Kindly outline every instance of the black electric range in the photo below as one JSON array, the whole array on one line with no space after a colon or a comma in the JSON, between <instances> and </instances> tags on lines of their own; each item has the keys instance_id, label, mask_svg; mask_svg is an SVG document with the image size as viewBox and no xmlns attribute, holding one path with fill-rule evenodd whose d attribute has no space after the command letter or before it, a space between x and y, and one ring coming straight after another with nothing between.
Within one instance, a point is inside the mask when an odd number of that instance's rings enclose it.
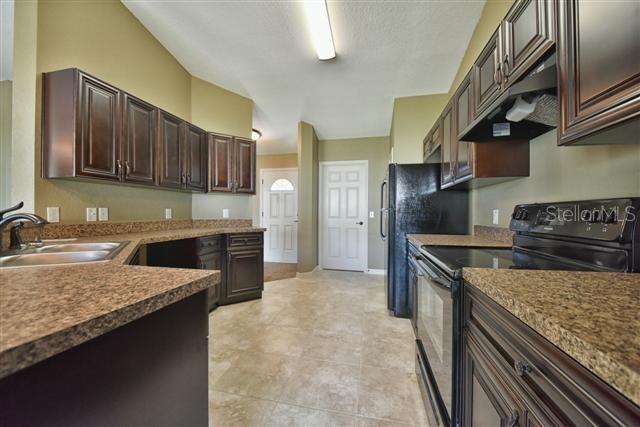
<instances>
[{"instance_id":1,"label":"black electric range","mask_svg":"<svg viewBox=\"0 0 640 427\"><path fill-rule=\"evenodd\" d=\"M417 371L428 412L433 416L431 422L440 425L458 425L460 412L462 314L462 273L464 268L520 269L537 270L640 272L640 198L617 199L519 205L514 208L509 228L514 232L512 248L424 246L410 250L409 268L415 272L415 279L412 314L417 341Z\"/></svg>"}]
</instances>

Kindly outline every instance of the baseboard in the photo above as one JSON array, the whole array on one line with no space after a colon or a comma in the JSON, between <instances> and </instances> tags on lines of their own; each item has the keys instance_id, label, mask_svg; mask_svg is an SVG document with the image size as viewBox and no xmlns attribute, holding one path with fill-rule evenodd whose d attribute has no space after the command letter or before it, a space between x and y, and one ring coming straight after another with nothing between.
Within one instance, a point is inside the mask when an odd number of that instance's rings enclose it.
<instances>
[{"instance_id":1,"label":"baseboard","mask_svg":"<svg viewBox=\"0 0 640 427\"><path fill-rule=\"evenodd\" d=\"M323 270L317 265L312 271L308 272L296 272L296 277L301 278L309 277L310 276L314 273L318 271Z\"/></svg>"},{"instance_id":2,"label":"baseboard","mask_svg":"<svg viewBox=\"0 0 640 427\"><path fill-rule=\"evenodd\" d=\"M385 270L383 269L369 269L365 272L368 274L377 275L385 275Z\"/></svg>"}]
</instances>

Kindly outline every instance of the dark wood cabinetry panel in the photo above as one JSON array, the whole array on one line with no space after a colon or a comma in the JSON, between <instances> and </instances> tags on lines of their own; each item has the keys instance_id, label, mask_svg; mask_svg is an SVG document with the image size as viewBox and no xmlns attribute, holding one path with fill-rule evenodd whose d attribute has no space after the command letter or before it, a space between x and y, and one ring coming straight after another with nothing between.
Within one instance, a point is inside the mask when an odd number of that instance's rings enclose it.
<instances>
[{"instance_id":1,"label":"dark wood cabinetry panel","mask_svg":"<svg viewBox=\"0 0 640 427\"><path fill-rule=\"evenodd\" d=\"M137 183L152 185L156 183L155 163L156 152L157 110L154 106L126 93L123 96L123 125L122 164L124 180Z\"/></svg>"},{"instance_id":2,"label":"dark wood cabinetry panel","mask_svg":"<svg viewBox=\"0 0 640 427\"><path fill-rule=\"evenodd\" d=\"M503 52L501 68L503 78L507 86L516 81L525 73L545 54L555 45L555 0L518 0L512 7L503 21Z\"/></svg>"},{"instance_id":3,"label":"dark wood cabinetry panel","mask_svg":"<svg viewBox=\"0 0 640 427\"><path fill-rule=\"evenodd\" d=\"M229 250L227 254L227 282L225 300L227 302L236 302L246 300L262 292L263 286L263 249L261 248L249 248Z\"/></svg>"},{"instance_id":4,"label":"dark wood cabinetry panel","mask_svg":"<svg viewBox=\"0 0 640 427\"><path fill-rule=\"evenodd\" d=\"M224 254L222 251L219 251L199 256L197 268L211 270L219 270L221 273L221 281L218 286L209 289L207 294L208 304L208 310L211 311L217 307L220 301L220 294L225 282L222 278L225 276Z\"/></svg>"},{"instance_id":5,"label":"dark wood cabinetry panel","mask_svg":"<svg viewBox=\"0 0 640 427\"><path fill-rule=\"evenodd\" d=\"M233 137L215 134L209 134L209 166L210 176L209 191L214 191L229 192L233 191L233 177L232 172L233 150Z\"/></svg>"},{"instance_id":6,"label":"dark wood cabinetry panel","mask_svg":"<svg viewBox=\"0 0 640 427\"><path fill-rule=\"evenodd\" d=\"M182 120L164 111L160 110L159 117L159 152L160 156L159 167L160 171L159 176L159 185L164 187L175 188L182 188L185 181L184 170L183 172L184 162L182 144Z\"/></svg>"},{"instance_id":7,"label":"dark wood cabinetry panel","mask_svg":"<svg viewBox=\"0 0 640 427\"><path fill-rule=\"evenodd\" d=\"M248 139L235 138L235 153L234 157L235 175L235 192L248 193L255 193L255 180L256 142Z\"/></svg>"},{"instance_id":8,"label":"dark wood cabinetry panel","mask_svg":"<svg viewBox=\"0 0 640 427\"><path fill-rule=\"evenodd\" d=\"M120 143L118 121L120 97L120 92L116 89L85 74L79 73L80 96L79 115L79 136L77 140L79 155L76 159L78 163L77 174L119 180L121 171L119 160L119 151Z\"/></svg>"},{"instance_id":9,"label":"dark wood cabinetry panel","mask_svg":"<svg viewBox=\"0 0 640 427\"><path fill-rule=\"evenodd\" d=\"M498 28L489 41L473 65L472 69L474 85L473 102L474 100L473 118L475 119L490 105L492 101L496 99L501 90L502 78L500 67L502 52L501 54L502 35L501 28Z\"/></svg>"},{"instance_id":10,"label":"dark wood cabinetry panel","mask_svg":"<svg viewBox=\"0 0 640 427\"><path fill-rule=\"evenodd\" d=\"M445 108L439 120L440 122L441 154L442 161L441 172L441 182L443 187L454 182L454 164L455 156L453 144L453 104L450 102Z\"/></svg>"},{"instance_id":11,"label":"dark wood cabinetry panel","mask_svg":"<svg viewBox=\"0 0 640 427\"><path fill-rule=\"evenodd\" d=\"M632 1L597 2L567 0L558 2L558 36L557 51L559 75L560 117L558 132L559 144L581 143L578 139L633 118L636 122L640 114L640 12L640 2ZM637 138L637 129L631 138Z\"/></svg>"},{"instance_id":12,"label":"dark wood cabinetry panel","mask_svg":"<svg viewBox=\"0 0 640 427\"><path fill-rule=\"evenodd\" d=\"M461 84L454 97L455 136L455 163L454 176L456 181L460 181L473 177L473 169L471 142L459 140L459 137L463 130L471 123L473 103L472 98L471 75L469 73Z\"/></svg>"},{"instance_id":13,"label":"dark wood cabinetry panel","mask_svg":"<svg viewBox=\"0 0 640 427\"><path fill-rule=\"evenodd\" d=\"M186 162L185 167L186 172L185 181L186 188L196 191L206 191L208 178L207 163L207 132L193 125L185 123L185 158Z\"/></svg>"},{"instance_id":14,"label":"dark wood cabinetry panel","mask_svg":"<svg viewBox=\"0 0 640 427\"><path fill-rule=\"evenodd\" d=\"M473 400L485 398L473 393L475 366L484 365L485 383L503 384L493 388L493 401L513 401L507 407L516 409L519 415L518 425L635 425L640 419L640 409L573 359L523 323L488 297L470 285L464 284L464 329L463 350L465 365L463 372L463 425L473 425L475 408L479 405Z\"/></svg>"}]
</instances>

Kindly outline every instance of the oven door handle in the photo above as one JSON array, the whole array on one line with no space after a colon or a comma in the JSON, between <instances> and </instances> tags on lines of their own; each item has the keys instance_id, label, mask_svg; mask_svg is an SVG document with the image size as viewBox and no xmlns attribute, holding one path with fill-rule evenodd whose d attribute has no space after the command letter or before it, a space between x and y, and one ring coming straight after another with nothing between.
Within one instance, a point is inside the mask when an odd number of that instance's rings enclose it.
<instances>
[{"instance_id":1,"label":"oven door handle","mask_svg":"<svg viewBox=\"0 0 640 427\"><path fill-rule=\"evenodd\" d=\"M416 262L419 267L419 271L426 273L425 275L432 281L437 284L447 289L451 289L451 282L439 275L424 262L418 259Z\"/></svg>"}]
</instances>

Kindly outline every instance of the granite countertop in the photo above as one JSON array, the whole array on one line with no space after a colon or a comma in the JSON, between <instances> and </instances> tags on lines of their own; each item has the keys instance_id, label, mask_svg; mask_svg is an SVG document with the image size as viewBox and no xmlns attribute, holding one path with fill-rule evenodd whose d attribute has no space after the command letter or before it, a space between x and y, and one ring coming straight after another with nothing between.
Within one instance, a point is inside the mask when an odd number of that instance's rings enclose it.
<instances>
[{"instance_id":1,"label":"granite countertop","mask_svg":"<svg viewBox=\"0 0 640 427\"><path fill-rule=\"evenodd\" d=\"M636 404L640 406L640 274L496 269L464 268L463 275L465 280L488 296L534 330L609 384Z\"/></svg>"},{"instance_id":2,"label":"granite countertop","mask_svg":"<svg viewBox=\"0 0 640 427\"><path fill-rule=\"evenodd\" d=\"M143 244L229 233L262 232L264 228L246 227L220 227L154 231L79 238L75 241L130 241L112 260L92 263L0 269L0 378L4 377L105 333L219 283L220 271L212 271L136 266L127 265L139 246Z\"/></svg>"},{"instance_id":3,"label":"granite countertop","mask_svg":"<svg viewBox=\"0 0 640 427\"><path fill-rule=\"evenodd\" d=\"M408 234L407 236L408 240L418 246L426 245L437 246L459 246L482 247L506 247L510 248L512 245L510 241L494 239L489 236L477 235L458 235L436 234Z\"/></svg>"}]
</instances>

